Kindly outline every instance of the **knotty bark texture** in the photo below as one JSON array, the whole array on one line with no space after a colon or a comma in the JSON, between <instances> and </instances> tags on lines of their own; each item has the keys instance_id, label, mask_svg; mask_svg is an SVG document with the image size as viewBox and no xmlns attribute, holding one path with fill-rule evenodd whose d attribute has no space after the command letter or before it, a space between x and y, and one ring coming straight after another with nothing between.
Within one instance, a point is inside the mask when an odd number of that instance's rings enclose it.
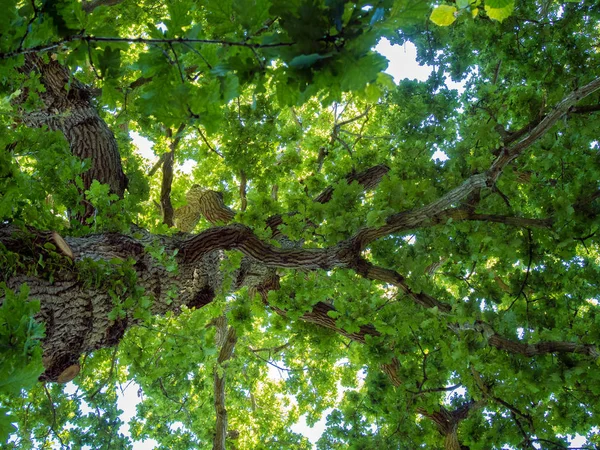
<instances>
[{"instance_id":1,"label":"knotty bark texture","mask_svg":"<svg viewBox=\"0 0 600 450\"><path fill-rule=\"evenodd\" d=\"M171 274L145 250L145 246L157 243L157 237L137 231L145 237L140 239L118 234L91 235L84 238L64 238L75 258L74 264L65 256L60 264L55 264L56 271L52 275L52 279L32 273L27 269L19 270L7 280L8 288L15 289L26 282L30 288L30 296L40 300L41 306L37 319L46 324L46 337L43 342L45 372L42 376L43 380L56 381L64 370L76 363L81 355L97 349L116 345L128 328L139 322L129 311L122 317L112 319L108 317L117 305L110 294L106 280L90 281L84 265L92 261L133 260L133 268L137 276L137 283L153 300L150 310L151 314L164 314L169 310L177 313L183 305L192 308L199 308L209 303L220 286L222 279L220 272L221 252L208 253L192 265L180 260L178 275ZM33 267L43 251L44 237L33 230L25 231L10 225L0 225L0 242L10 251L19 254L25 266ZM169 254L182 244L177 238L158 240ZM178 294L173 300L166 292L171 289Z\"/></svg>"},{"instance_id":2,"label":"knotty bark texture","mask_svg":"<svg viewBox=\"0 0 600 450\"><path fill-rule=\"evenodd\" d=\"M74 262L66 255L58 256L65 261L56 265L51 279L31 271L45 251L43 244L53 238L51 233L23 229L4 223L0 228L0 242L6 249L19 255L23 264L7 279L8 288L16 289L25 282L30 286L30 297L40 299L41 307L38 319L46 323L47 335L43 342L45 371L41 379L56 381L64 370L77 363L79 356L95 349L117 345L126 330L138 322L131 311L126 311L123 317L109 318L116 305L105 281L94 282L85 271L85 264L93 261L130 260L137 277L136 284L153 298L150 314L164 314L168 311L178 312L184 304L189 308L200 308L211 302L222 285L221 263L224 249L238 249L247 257L234 276L237 288L245 286L262 295L265 302L268 291L279 287L276 267L287 267L313 270L345 267L369 278L403 287L403 277L391 270L374 267L357 258L347 258L351 251L344 245L326 249L277 248L258 239L247 227L237 224L211 228L197 235L156 236L137 229L138 238L115 233L100 234L83 237L66 237L64 241L74 257ZM595 346L556 342L542 342L530 345L503 338L484 322L472 325L447 324L460 337L461 332L478 331L487 339L489 345L497 349L530 357L541 354L561 352L599 356ZM300 319L335 331L357 342L363 343L365 335L378 336L377 329L364 325L358 333L349 333L339 327L327 313L335 309L326 303L319 302ZM149 245L162 245L167 254L179 253L175 256L179 269L177 275L170 273L145 250ZM446 312L451 307L425 294L415 294L407 289L406 296L424 307L435 307ZM396 361L384 368L395 385L401 382L395 374ZM275 312L285 315L284 311L274 308ZM169 289L175 293L174 298L168 294Z\"/></svg>"},{"instance_id":3,"label":"knotty bark texture","mask_svg":"<svg viewBox=\"0 0 600 450\"><path fill-rule=\"evenodd\" d=\"M444 438L444 446L445 450L468 450L469 447L462 445L459 440L458 433L458 427L461 421L467 418L469 413L485 405L485 401L470 401L451 411L442 406L437 411L429 412L422 408L418 408L418 412L422 415L428 418L434 422L439 432Z\"/></svg>"},{"instance_id":4,"label":"knotty bark texture","mask_svg":"<svg viewBox=\"0 0 600 450\"><path fill-rule=\"evenodd\" d=\"M84 190L89 189L93 179L109 185L112 193L122 197L127 186L127 179L123 171L119 152L115 136L99 115L93 102L90 88L73 77L69 70L51 58L47 63L39 56L28 54L21 70L25 75L37 73L46 91L39 94L44 106L33 112L23 111L22 119L25 124L32 127L40 127L46 125L49 129L61 131L69 143L72 154L82 160L89 160L90 168L82 176ZM86 201L84 219L93 215L93 206ZM19 100L24 101L28 95L26 91Z\"/></svg>"}]
</instances>

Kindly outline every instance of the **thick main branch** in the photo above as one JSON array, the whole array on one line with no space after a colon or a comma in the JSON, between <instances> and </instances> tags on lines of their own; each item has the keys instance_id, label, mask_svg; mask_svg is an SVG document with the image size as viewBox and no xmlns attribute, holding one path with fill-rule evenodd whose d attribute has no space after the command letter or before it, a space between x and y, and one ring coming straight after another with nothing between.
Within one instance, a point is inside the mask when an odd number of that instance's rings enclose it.
<instances>
[{"instance_id":1,"label":"thick main branch","mask_svg":"<svg viewBox=\"0 0 600 450\"><path fill-rule=\"evenodd\" d=\"M418 227L447 210L458 207L464 199L476 191L488 187L493 187L507 165L513 161L535 142L551 129L566 113L582 99L600 89L600 77L567 95L546 117L530 130L529 129L524 137L511 145L502 149L487 171L471 176L460 185L433 202L425 206L391 215L386 220L386 224L380 227L363 229L357 232L353 239L357 247L363 248L371 242L387 235L413 229Z\"/></svg>"}]
</instances>

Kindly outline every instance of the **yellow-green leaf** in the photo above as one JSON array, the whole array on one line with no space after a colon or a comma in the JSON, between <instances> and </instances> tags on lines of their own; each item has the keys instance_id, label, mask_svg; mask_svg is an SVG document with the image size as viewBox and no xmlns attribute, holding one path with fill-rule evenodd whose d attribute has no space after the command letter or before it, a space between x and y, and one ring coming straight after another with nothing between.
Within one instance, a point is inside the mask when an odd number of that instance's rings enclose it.
<instances>
[{"instance_id":1,"label":"yellow-green leaf","mask_svg":"<svg viewBox=\"0 0 600 450\"><path fill-rule=\"evenodd\" d=\"M453 6L445 5L440 5L435 8L430 16L430 20L439 26L448 26L452 24L456 19L455 13L457 12L457 8Z\"/></svg>"},{"instance_id":2,"label":"yellow-green leaf","mask_svg":"<svg viewBox=\"0 0 600 450\"><path fill-rule=\"evenodd\" d=\"M501 22L507 18L511 15L514 9L514 2L510 2L507 6L500 8L493 8L487 5L485 7L486 12L489 18Z\"/></svg>"}]
</instances>

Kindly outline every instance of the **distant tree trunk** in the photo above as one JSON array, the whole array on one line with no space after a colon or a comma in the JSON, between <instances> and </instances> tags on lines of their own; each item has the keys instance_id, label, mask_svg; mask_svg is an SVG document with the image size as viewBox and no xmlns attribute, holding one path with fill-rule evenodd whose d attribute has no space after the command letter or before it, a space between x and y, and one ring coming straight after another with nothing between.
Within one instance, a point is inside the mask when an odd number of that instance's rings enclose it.
<instances>
[{"instance_id":1,"label":"distant tree trunk","mask_svg":"<svg viewBox=\"0 0 600 450\"><path fill-rule=\"evenodd\" d=\"M226 395L225 391L226 383L226 377L225 370L227 365L227 361L233 356L233 352L237 341L236 330L232 327L227 325L227 320L225 315L215 318L216 336L216 344L219 349L219 355L213 371L214 385L214 402L216 419L215 434L213 441L213 450L226 450L226 440L228 433L228 416L226 406Z\"/></svg>"}]
</instances>

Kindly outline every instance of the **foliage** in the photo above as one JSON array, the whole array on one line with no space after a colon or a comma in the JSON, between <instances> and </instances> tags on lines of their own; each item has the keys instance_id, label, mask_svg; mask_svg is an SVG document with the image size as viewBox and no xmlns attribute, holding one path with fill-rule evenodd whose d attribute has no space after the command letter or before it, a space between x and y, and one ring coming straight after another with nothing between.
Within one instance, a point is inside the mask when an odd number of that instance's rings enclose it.
<instances>
[{"instance_id":1,"label":"foliage","mask_svg":"<svg viewBox=\"0 0 600 450\"><path fill-rule=\"evenodd\" d=\"M0 283L0 287L3 291L3 302L0 308L0 398L4 399L18 395L21 389L30 389L37 383L37 379L43 371L42 360L42 350L40 346L40 341L44 336L44 325L36 322L34 318L35 313L39 311L39 301L29 300L29 291L27 285L22 285L20 291L16 293L6 287L5 283ZM0 407L0 440L5 441L15 429L11 424L16 418L10 414L10 409Z\"/></svg>"},{"instance_id":2,"label":"foliage","mask_svg":"<svg viewBox=\"0 0 600 450\"><path fill-rule=\"evenodd\" d=\"M600 298L598 92L580 101L507 166L494 184L450 206L457 214L436 217L369 243L360 255L367 263L401 273L402 283L372 279L341 265L325 270L277 268L280 286L262 297L253 289L235 285L246 261L240 252L226 251L219 265L222 288L210 304L194 310L176 301L183 271L182 254L167 246L163 237L186 238L163 223L161 170L152 170L155 161L173 151L175 168L170 197L174 210L187 204L186 193L194 185L220 192L238 222L275 247L332 248L365 228L381 229L394 217L430 205L475 174L485 174L499 155L542 122L566 96L600 76L599 1L461 0L431 3L427 1L262 0L4 1L0 25L0 221L81 239L121 232L144 243L143 250L165 273L166 306L139 286L143 272L136 259L81 259L69 263L50 246L43 257L26 259L0 246L0 279L50 279L66 273L84 289L106 292L114 302L108 320L136 319L118 345L82 355L80 375L69 385L33 383L41 371L42 325L36 322L36 302L3 286L0 311L0 440L11 434L7 448L132 448L133 442L153 438L161 449L211 448L215 432L214 378L225 376L230 448L311 448L310 442L293 426L302 418L309 424L327 421L316 448L442 448L445 440L432 417L437 412L477 404L456 428L459 441L470 448L566 448L577 434L588 448L600 444L600 371L594 354L551 352L528 355L493 346L494 333L521 345L555 342L600 346ZM62 132L30 126L46 92L40 77L20 70L29 51L69 68L67 88L75 90L75 79L91 87L94 107L115 136L129 186L122 199L97 179L86 187L82 178L93 162L76 158ZM434 68L427 81L392 80L384 57L372 49L384 38L395 44L415 43L419 62ZM215 320L224 315L238 335L232 359L220 361ZM347 177L382 163L390 169L373 190ZM138 392L136 413L129 421L121 415L120 392L129 384ZM132 142L137 134L151 141L154 161L144 160ZM333 325L328 329L304 319L323 304ZM412 300L420 294L434 296L450 308L426 307ZM288 240L274 240L267 222L280 214L279 232ZM194 229L197 234L215 225L204 216ZM314 201L328 186L333 189L329 202ZM384 371L398 361L396 385ZM79 221L88 201L95 214Z\"/></svg>"},{"instance_id":3,"label":"foliage","mask_svg":"<svg viewBox=\"0 0 600 450\"><path fill-rule=\"evenodd\" d=\"M456 0L456 2L450 2L456 5L444 4L435 7L432 12L430 17L431 21L440 26L447 26L452 24L459 17L475 18L479 16L480 11L485 11L485 15L490 19L501 22L509 17L513 12L515 5L515 0L487 0L485 3L480 0Z\"/></svg>"}]
</instances>

